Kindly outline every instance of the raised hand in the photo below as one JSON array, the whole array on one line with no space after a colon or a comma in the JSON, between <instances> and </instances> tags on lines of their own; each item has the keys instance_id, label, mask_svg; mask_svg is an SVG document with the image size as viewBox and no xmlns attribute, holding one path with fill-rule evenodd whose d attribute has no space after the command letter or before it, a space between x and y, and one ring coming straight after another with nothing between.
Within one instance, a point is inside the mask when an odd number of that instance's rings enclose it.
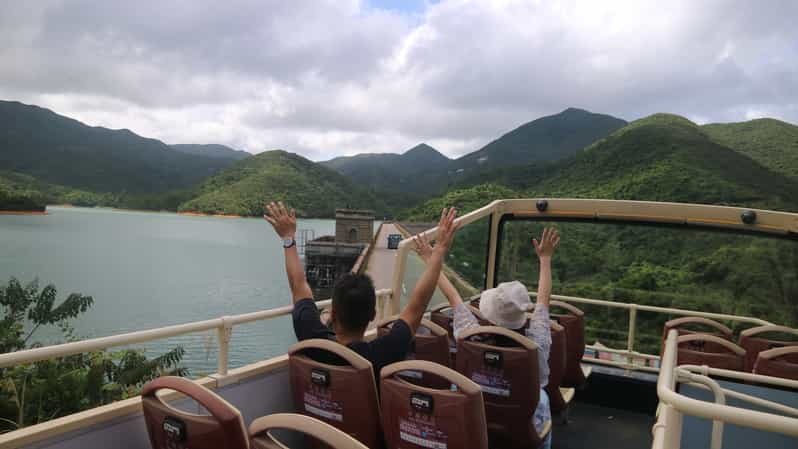
<instances>
[{"instance_id":1,"label":"raised hand","mask_svg":"<svg viewBox=\"0 0 798 449\"><path fill-rule=\"evenodd\" d=\"M424 234L417 234L413 239L415 245L415 249L421 259L427 262L433 253L433 248Z\"/></svg>"},{"instance_id":2,"label":"raised hand","mask_svg":"<svg viewBox=\"0 0 798 449\"><path fill-rule=\"evenodd\" d=\"M553 255L560 242L560 237L557 230L553 228L544 228L540 241L533 239L533 244L536 252L539 258L551 258Z\"/></svg>"},{"instance_id":3,"label":"raised hand","mask_svg":"<svg viewBox=\"0 0 798 449\"><path fill-rule=\"evenodd\" d=\"M288 210L282 202L271 202L265 206L265 207L269 214L264 214L264 219L270 223L280 238L294 238L296 231L296 216L294 208Z\"/></svg>"},{"instance_id":4,"label":"raised hand","mask_svg":"<svg viewBox=\"0 0 798 449\"><path fill-rule=\"evenodd\" d=\"M454 208L444 208L441 213L441 216L438 225L438 233L436 239L436 244L435 249L443 252L444 253L448 251L454 239L454 236L460 225L454 222L457 216L457 210Z\"/></svg>"}]
</instances>

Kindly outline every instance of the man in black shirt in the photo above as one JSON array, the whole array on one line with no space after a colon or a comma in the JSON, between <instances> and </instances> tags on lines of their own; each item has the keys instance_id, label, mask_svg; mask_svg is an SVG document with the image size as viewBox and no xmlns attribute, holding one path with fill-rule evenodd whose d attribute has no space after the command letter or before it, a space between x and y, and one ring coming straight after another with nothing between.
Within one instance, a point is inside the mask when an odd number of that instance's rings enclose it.
<instances>
[{"instance_id":1,"label":"man in black shirt","mask_svg":"<svg viewBox=\"0 0 798 449\"><path fill-rule=\"evenodd\" d=\"M411 293L409 301L388 334L368 342L362 340L368 323L376 317L376 296L372 280L366 275L347 274L340 279L334 285L331 318L332 330L323 324L298 255L295 242L296 218L294 209L289 210L280 202L266 205L268 213L264 217L283 241L286 269L294 307L292 314L295 333L298 340L317 338L331 339L347 346L371 362L377 377L384 366L404 359L436 287L445 255L452 243L454 235L459 226L455 221L456 209L443 209L438 227L437 243L422 275Z\"/></svg>"}]
</instances>

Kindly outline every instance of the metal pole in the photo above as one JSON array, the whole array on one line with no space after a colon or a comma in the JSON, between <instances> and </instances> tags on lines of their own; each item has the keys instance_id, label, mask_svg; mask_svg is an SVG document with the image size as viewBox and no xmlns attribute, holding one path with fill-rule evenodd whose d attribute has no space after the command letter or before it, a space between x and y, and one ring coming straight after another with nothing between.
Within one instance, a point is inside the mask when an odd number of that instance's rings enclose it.
<instances>
[{"instance_id":1,"label":"metal pole","mask_svg":"<svg viewBox=\"0 0 798 449\"><path fill-rule=\"evenodd\" d=\"M628 328L627 351L627 362L629 365L633 365L633 357L632 353L634 349L634 345L636 329L636 319L637 309L636 304L631 304L631 307L629 309L629 324Z\"/></svg>"},{"instance_id":2,"label":"metal pole","mask_svg":"<svg viewBox=\"0 0 798 449\"><path fill-rule=\"evenodd\" d=\"M229 350L229 345L232 333L232 323L229 317L222 317L222 325L217 328L217 334L219 346L217 361L217 374L224 376L228 374Z\"/></svg>"}]
</instances>

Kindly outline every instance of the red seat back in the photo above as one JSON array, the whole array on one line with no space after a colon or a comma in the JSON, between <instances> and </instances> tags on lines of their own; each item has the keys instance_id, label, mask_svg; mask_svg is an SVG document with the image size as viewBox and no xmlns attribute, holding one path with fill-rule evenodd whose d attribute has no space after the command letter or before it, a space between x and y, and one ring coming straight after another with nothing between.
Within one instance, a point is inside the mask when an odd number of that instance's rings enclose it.
<instances>
[{"instance_id":1,"label":"red seat back","mask_svg":"<svg viewBox=\"0 0 798 449\"><path fill-rule=\"evenodd\" d=\"M435 448L458 449L488 449L488 443L484 405L482 393L478 385L454 371L442 365L426 361L415 360L396 363L385 367L381 373L381 407L387 448ZM399 375L407 370L421 372L426 375L445 379L449 385L455 385L457 390L427 388Z\"/></svg>"},{"instance_id":2,"label":"red seat back","mask_svg":"<svg viewBox=\"0 0 798 449\"><path fill-rule=\"evenodd\" d=\"M584 312L578 308L570 304L559 301L551 301L550 306L552 310L559 309L561 313L550 313L552 319L556 321L565 328L566 338L566 367L561 387L582 387L586 381L581 365L585 349L585 327Z\"/></svg>"},{"instance_id":3,"label":"red seat back","mask_svg":"<svg viewBox=\"0 0 798 449\"><path fill-rule=\"evenodd\" d=\"M775 348L781 347L798 345L798 341L789 341L777 340L765 338L764 334L773 333L791 334L798 337L798 330L783 326L766 325L747 329L741 332L738 344L746 350L745 365L746 371L752 371L756 361L760 352Z\"/></svg>"},{"instance_id":4,"label":"red seat back","mask_svg":"<svg viewBox=\"0 0 798 449\"><path fill-rule=\"evenodd\" d=\"M372 365L369 361L345 346L330 340L318 339L308 339L289 347L289 374L295 406L302 413L320 420L337 428L350 435L369 447L377 447L381 441L379 425L379 407Z\"/></svg>"},{"instance_id":5,"label":"red seat back","mask_svg":"<svg viewBox=\"0 0 798 449\"><path fill-rule=\"evenodd\" d=\"M665 323L662 340L662 347L664 352L664 345L668 332L672 329L676 329L680 336L694 334L706 334L715 336L728 341L732 340L732 331L726 326L716 321L700 317L683 317L671 320ZM713 341L699 339L686 341L679 346L686 347L695 352L718 353L724 353L728 351L720 344ZM703 328L703 330L694 330L698 327Z\"/></svg>"},{"instance_id":6,"label":"red seat back","mask_svg":"<svg viewBox=\"0 0 798 449\"><path fill-rule=\"evenodd\" d=\"M794 380L798 380L798 346L787 346L768 350L759 353L753 372L758 374Z\"/></svg>"},{"instance_id":7,"label":"red seat back","mask_svg":"<svg viewBox=\"0 0 798 449\"><path fill-rule=\"evenodd\" d=\"M567 408L567 404L564 399L560 390L566 372L567 362L567 335L564 327L553 321L551 323L551 336L552 342L548 361L549 373L548 382L545 388L550 400L550 408L552 413L559 413L563 411Z\"/></svg>"},{"instance_id":8,"label":"red seat back","mask_svg":"<svg viewBox=\"0 0 798 449\"><path fill-rule=\"evenodd\" d=\"M710 367L738 371L744 371L745 351L744 349L729 341L714 335L706 334L696 333L694 334L688 334L678 337L677 365L683 365L687 364L696 365L706 365ZM704 351L700 349L708 346L710 343L715 350L712 352Z\"/></svg>"},{"instance_id":9,"label":"red seat back","mask_svg":"<svg viewBox=\"0 0 798 449\"><path fill-rule=\"evenodd\" d=\"M225 400L210 390L187 379L171 376L165 376L146 383L142 390L142 403L145 422L153 449L181 449L185 448L200 449L249 449L249 441L240 412ZM174 390L183 394L195 401L207 411L209 415L201 415L182 411L174 408L163 402L156 393L163 389Z\"/></svg>"},{"instance_id":10,"label":"red seat back","mask_svg":"<svg viewBox=\"0 0 798 449\"><path fill-rule=\"evenodd\" d=\"M470 329L459 336L458 343L457 371L478 384L483 391L488 429L491 447L528 448L537 448L542 442L533 425L532 416L539 400L540 390L538 360L538 347L529 339L511 330L493 326L487 326Z\"/></svg>"},{"instance_id":11,"label":"red seat back","mask_svg":"<svg viewBox=\"0 0 798 449\"><path fill-rule=\"evenodd\" d=\"M429 320L423 319L411 344L411 348L407 355L406 360L425 360L445 366L450 366L449 334L445 329ZM450 386L445 380L435 376L426 376L420 372L407 371L401 374L417 379L415 383L434 388L446 388ZM378 324L377 331L379 336L387 334L396 320L390 319Z\"/></svg>"}]
</instances>

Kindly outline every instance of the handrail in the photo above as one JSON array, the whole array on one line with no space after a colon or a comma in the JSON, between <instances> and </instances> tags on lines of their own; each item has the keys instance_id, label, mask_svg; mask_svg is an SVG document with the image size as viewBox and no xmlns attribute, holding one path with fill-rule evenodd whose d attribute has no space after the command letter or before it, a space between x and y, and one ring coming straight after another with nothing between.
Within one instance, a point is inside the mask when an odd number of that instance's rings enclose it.
<instances>
[{"instance_id":1,"label":"handrail","mask_svg":"<svg viewBox=\"0 0 798 449\"><path fill-rule=\"evenodd\" d=\"M0 368L29 363L59 357L102 350L113 347L123 346L182 335L218 329L220 339L219 350L220 365L217 374L227 375L227 359L229 336L233 326L258 321L289 315L293 309L293 305L278 308L199 321L96 338L0 354ZM383 289L376 292L378 298L390 296L392 292L388 289ZM318 307L325 307L332 303L330 299L317 302ZM225 362L223 367L221 361Z\"/></svg>"},{"instance_id":2,"label":"handrail","mask_svg":"<svg viewBox=\"0 0 798 449\"><path fill-rule=\"evenodd\" d=\"M691 398L675 392L675 384L678 379L678 370L676 364L678 333L675 329L668 333L657 385L657 392L661 403L666 407L671 407L679 413L705 418L711 420L718 420L740 426L775 432L798 437L798 418L787 417L770 413L711 403ZM655 434L655 448L662 439ZM759 376L761 381L768 383L768 376ZM666 428L663 433L668 433ZM663 425L667 427L667 422Z\"/></svg>"}]
</instances>

